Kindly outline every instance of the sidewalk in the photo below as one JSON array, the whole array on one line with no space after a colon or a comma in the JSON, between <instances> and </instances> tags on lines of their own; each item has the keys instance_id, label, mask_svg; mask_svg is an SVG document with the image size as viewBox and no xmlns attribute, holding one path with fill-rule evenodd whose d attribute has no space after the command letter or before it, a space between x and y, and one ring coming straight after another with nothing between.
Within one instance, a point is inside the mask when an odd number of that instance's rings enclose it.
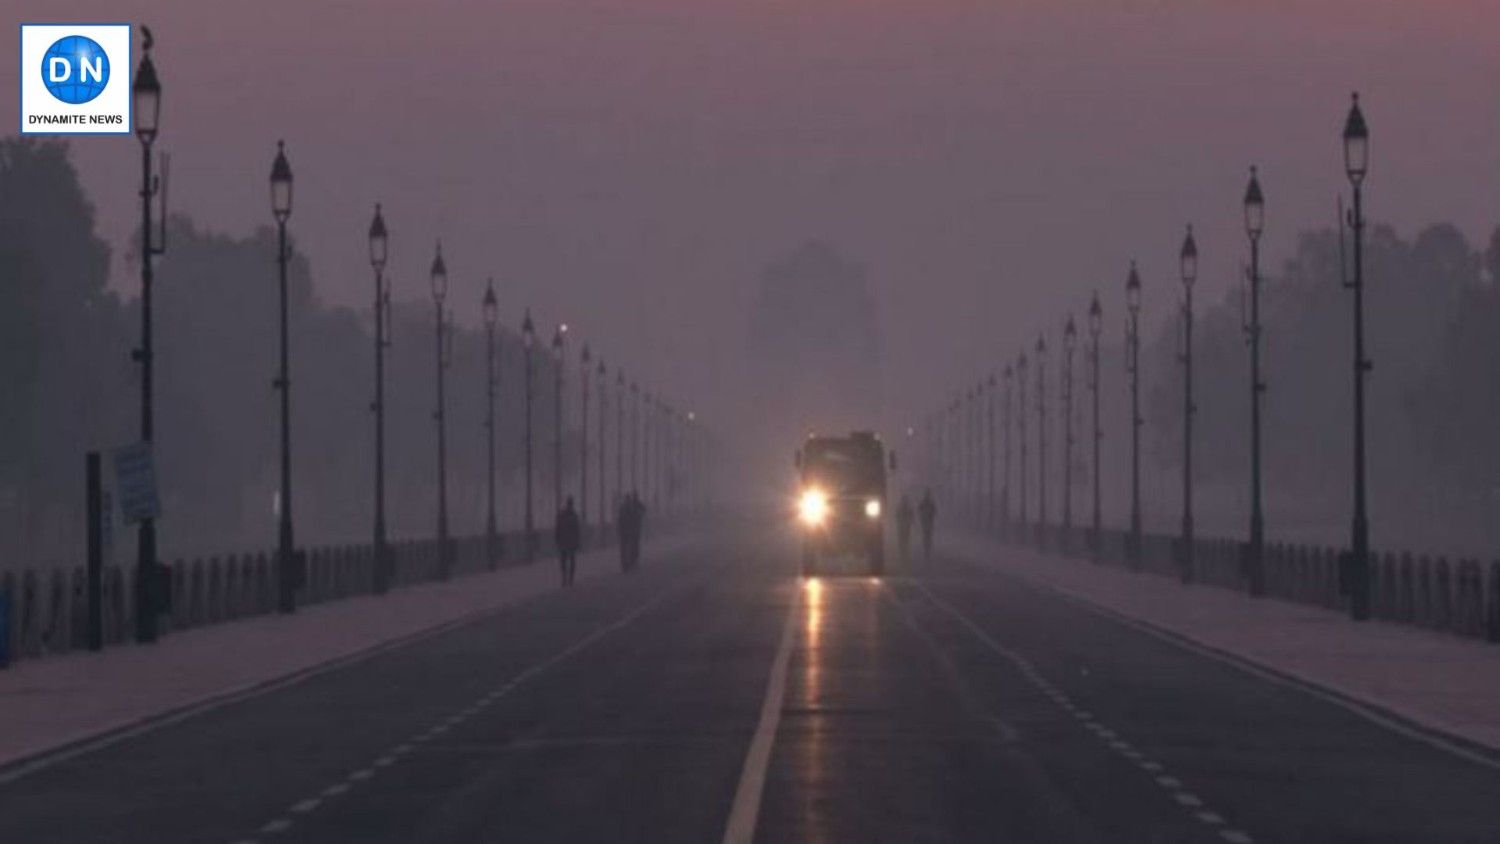
<instances>
[{"instance_id":1,"label":"sidewalk","mask_svg":"<svg viewBox=\"0 0 1500 844\"><path fill-rule=\"evenodd\" d=\"M243 693L390 644L459 623L559 588L557 563L545 559L535 564L414 586L379 596L362 596L302 608L292 616L263 616L173 633L150 646L121 645L99 653L77 652L41 660L22 661L0 675L0 783L5 780L5 767L49 751ZM580 555L578 579L600 578L618 571L618 553L611 548Z\"/></svg>"},{"instance_id":2,"label":"sidewalk","mask_svg":"<svg viewBox=\"0 0 1500 844\"><path fill-rule=\"evenodd\" d=\"M954 541L953 548L963 556L1218 652L1393 715L1418 726L1500 751L1500 646L1381 622L1353 623L1342 613L1269 599L1253 599L1236 592L1209 586L1184 586L1172 579L979 541Z\"/></svg>"}]
</instances>

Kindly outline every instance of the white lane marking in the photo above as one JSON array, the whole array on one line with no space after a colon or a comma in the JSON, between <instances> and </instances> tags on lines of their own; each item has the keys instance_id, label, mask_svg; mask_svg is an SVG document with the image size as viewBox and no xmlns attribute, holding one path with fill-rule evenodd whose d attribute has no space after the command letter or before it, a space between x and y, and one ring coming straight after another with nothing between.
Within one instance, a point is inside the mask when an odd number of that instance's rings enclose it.
<instances>
[{"instance_id":1,"label":"white lane marking","mask_svg":"<svg viewBox=\"0 0 1500 844\"><path fill-rule=\"evenodd\" d=\"M1466 746L1468 739L1447 734L1437 727L1414 726L1402 716L1388 711L1378 704L1364 702L1325 687L1315 681L1275 669L1234 653L1201 643L1184 635L1132 617L1056 587L1022 577L1018 579L1029 586L1049 593L1086 610L1193 653L1231 666L1275 685L1297 690L1342 709L1387 730L1491 769L1500 770L1500 756L1493 756Z\"/></svg>"},{"instance_id":2,"label":"white lane marking","mask_svg":"<svg viewBox=\"0 0 1500 844\"><path fill-rule=\"evenodd\" d=\"M487 705L489 699L502 696L527 679L575 654L604 636L624 627L667 598L686 590L688 586L659 594L607 625L597 628L588 635L540 663L527 668L502 687L491 692L483 699ZM397 761L395 757L411 752L413 744L424 742L433 736L446 732L451 724L458 724L481 709L481 705L476 702L441 724L397 747L374 762L375 767L387 767ZM347 792L355 782L371 779L375 771L369 769L360 769L351 773L344 782L330 786L324 790L321 796L326 797ZM292 812L305 813L314 810L321 802L321 798L310 798L298 802L291 807ZM290 820L277 818L262 828L262 832L280 832L291 826Z\"/></svg>"},{"instance_id":3,"label":"white lane marking","mask_svg":"<svg viewBox=\"0 0 1500 844\"><path fill-rule=\"evenodd\" d=\"M1022 657L1011 649L1001 644L953 605L937 597L925 583L917 583L918 587L933 605L945 611L961 623L986 647L1014 665L1020 665ZM1191 793L1180 790L1183 784L1174 777L1162 775L1154 777L1157 783L1170 790L1175 801L1185 807L1200 808L1204 806L1202 799ZM1090 713L1080 711L1075 714L1084 727L1094 733L1112 746L1121 743L1116 733L1093 719ZM1249 835L1239 830L1221 830L1221 836L1234 844L1254 844ZM1142 760L1138 763L1144 770L1157 774L1163 773L1163 767L1157 762ZM1032 679L1033 685L1045 691L1041 682ZM1127 755L1139 759L1140 755L1132 750ZM1198 818L1203 821L1204 812L1198 812Z\"/></svg>"},{"instance_id":4,"label":"white lane marking","mask_svg":"<svg viewBox=\"0 0 1500 844\"><path fill-rule=\"evenodd\" d=\"M1209 811L1199 811L1196 816L1201 822L1210 825L1220 825L1224 823L1224 819L1216 813Z\"/></svg>"},{"instance_id":5,"label":"white lane marking","mask_svg":"<svg viewBox=\"0 0 1500 844\"><path fill-rule=\"evenodd\" d=\"M798 612L803 603L802 584L798 581L794 587L796 591L789 605L780 643L772 665L758 724L748 749L723 836L723 844L753 844L763 790L775 737L785 700L789 662L795 637Z\"/></svg>"}]
</instances>

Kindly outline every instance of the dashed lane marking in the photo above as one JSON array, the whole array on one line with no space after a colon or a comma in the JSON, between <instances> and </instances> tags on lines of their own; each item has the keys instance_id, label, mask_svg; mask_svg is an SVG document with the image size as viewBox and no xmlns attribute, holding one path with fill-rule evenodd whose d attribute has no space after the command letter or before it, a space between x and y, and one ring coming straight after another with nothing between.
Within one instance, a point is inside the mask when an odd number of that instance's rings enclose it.
<instances>
[{"instance_id":1,"label":"dashed lane marking","mask_svg":"<svg viewBox=\"0 0 1500 844\"><path fill-rule=\"evenodd\" d=\"M431 728L398 745L374 760L372 768L387 768L410 753L415 747L445 733L531 678L567 659L609 634L630 624L650 609L691 587L691 582L677 589L658 594L610 623L600 627L540 663L533 665L513 676L510 680ZM371 768L360 768L349 774L345 781L329 786L316 798L307 798L292 805L291 812L298 814L310 813L320 806L323 798L345 793L358 783L373 778L375 771ZM261 833L276 834L288 830L293 822L286 818L276 818L261 827ZM235 844L256 844L242 841Z\"/></svg>"},{"instance_id":2,"label":"dashed lane marking","mask_svg":"<svg viewBox=\"0 0 1500 844\"><path fill-rule=\"evenodd\" d=\"M1204 808L1204 801L1195 794L1184 790L1182 782L1176 777L1165 775L1163 766L1156 762L1144 759L1140 753L1121 740L1116 732L1095 719L1091 712L1076 710L1068 710L1084 728L1098 737L1119 754L1136 762L1144 770L1153 774L1155 782L1169 792L1176 803L1185 808L1202 810L1194 812L1193 817L1206 826L1218 826L1224 823L1223 817ZM1021 667L1023 672L1037 689L1049 697L1056 698L1047 692L1053 688L1049 682L1033 674L1024 658L996 640L987 632L951 604L935 595L927 585L919 582L917 586L933 605L949 614L971 632L983 645L1015 666ZM1220 837L1232 844L1254 844L1249 834L1237 829L1220 829Z\"/></svg>"}]
</instances>

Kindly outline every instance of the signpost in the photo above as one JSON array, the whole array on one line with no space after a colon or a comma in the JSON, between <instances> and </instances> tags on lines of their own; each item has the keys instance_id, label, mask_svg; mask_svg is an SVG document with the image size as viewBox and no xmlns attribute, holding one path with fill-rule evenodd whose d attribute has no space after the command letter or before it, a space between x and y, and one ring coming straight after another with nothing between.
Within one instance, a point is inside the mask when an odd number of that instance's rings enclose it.
<instances>
[{"instance_id":1,"label":"signpost","mask_svg":"<svg viewBox=\"0 0 1500 844\"><path fill-rule=\"evenodd\" d=\"M121 511L127 524L134 524L146 519L154 519L160 516L160 505L154 468L154 462L150 444L142 442L117 448L114 453L116 483Z\"/></svg>"}]
</instances>

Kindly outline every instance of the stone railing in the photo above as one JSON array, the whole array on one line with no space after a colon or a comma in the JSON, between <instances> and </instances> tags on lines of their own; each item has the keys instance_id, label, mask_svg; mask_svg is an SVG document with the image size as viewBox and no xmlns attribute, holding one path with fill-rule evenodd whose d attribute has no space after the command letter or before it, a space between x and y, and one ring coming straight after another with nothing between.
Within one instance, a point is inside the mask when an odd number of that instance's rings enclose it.
<instances>
[{"instance_id":1,"label":"stone railing","mask_svg":"<svg viewBox=\"0 0 1500 844\"><path fill-rule=\"evenodd\" d=\"M88 648L87 589L84 567L31 569L0 573L0 616L6 619L0 632L0 669L9 662ZM165 565L171 584L170 608L158 618L160 633L274 613L277 601L276 556L274 551L175 561ZM296 596L299 607L374 592L374 544L325 546L302 550L306 574ZM130 641L134 630L135 566L105 565L101 580L102 642L106 646ZM499 534L495 559L487 560L485 535L450 539L450 575L455 577L526 564L524 531ZM389 589L441 579L436 539L396 541L389 543ZM535 531L535 563L554 559L551 530ZM598 549L614 543L613 528L591 526L586 549Z\"/></svg>"},{"instance_id":2,"label":"stone railing","mask_svg":"<svg viewBox=\"0 0 1500 844\"><path fill-rule=\"evenodd\" d=\"M1371 611L1374 618L1492 642L1500 642L1500 562L1437 556L1371 552ZM1130 533L1116 529L1103 529L1096 540L1091 529L1050 527L1042 531L1033 525L998 532L1003 540L1050 553L1177 578L1183 573L1178 537L1144 533L1134 562L1130 553ZM1348 597L1340 572L1341 548L1267 542L1263 557L1265 597L1334 609L1347 609ZM1193 543L1192 581L1247 592L1250 586L1246 543L1222 538L1198 538Z\"/></svg>"}]
</instances>

